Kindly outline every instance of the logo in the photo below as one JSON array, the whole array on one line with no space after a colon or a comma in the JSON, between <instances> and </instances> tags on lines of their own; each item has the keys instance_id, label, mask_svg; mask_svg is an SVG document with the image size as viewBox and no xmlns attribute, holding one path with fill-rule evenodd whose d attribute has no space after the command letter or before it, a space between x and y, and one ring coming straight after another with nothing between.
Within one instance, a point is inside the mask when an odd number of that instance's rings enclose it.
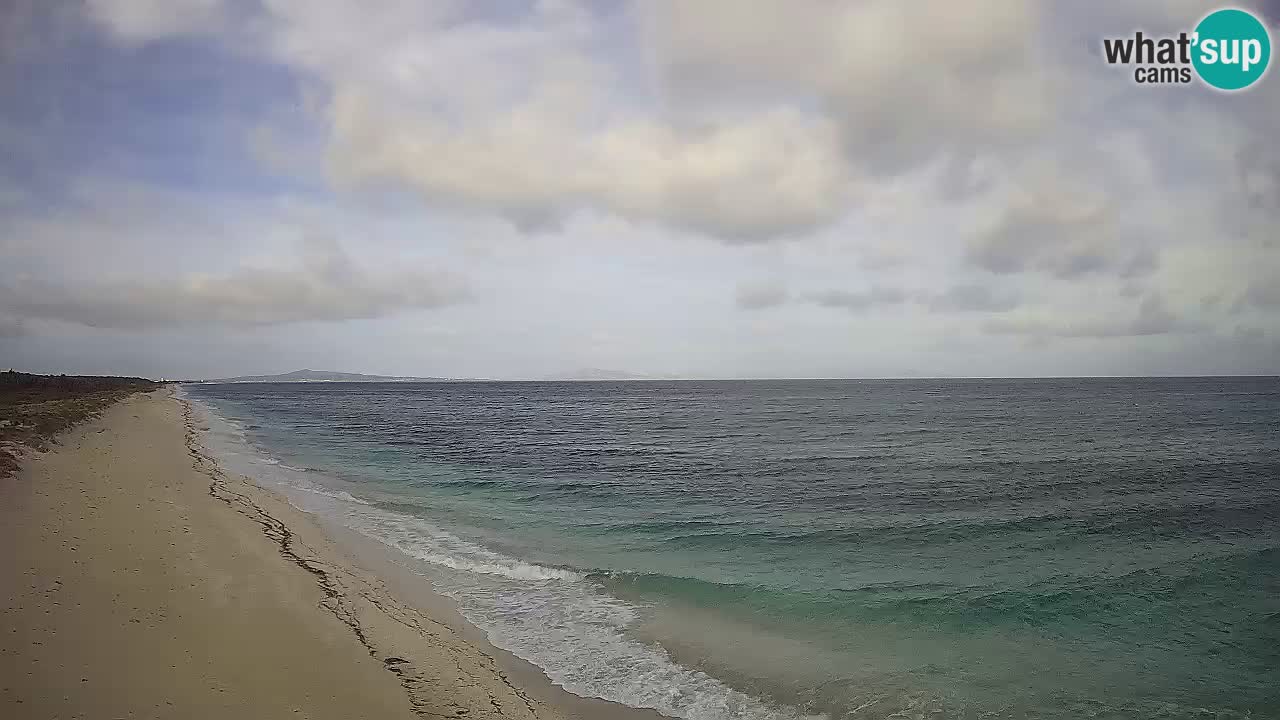
<instances>
[{"instance_id":1,"label":"logo","mask_svg":"<svg viewBox=\"0 0 1280 720\"><path fill-rule=\"evenodd\" d=\"M1215 10L1200 20L1193 31L1167 37L1151 37L1138 30L1132 37L1103 39L1103 54L1107 64L1134 66L1133 77L1137 84L1190 84L1196 76L1208 86L1225 91L1242 90L1254 84L1265 74L1271 56L1271 38L1265 25L1250 12L1233 8Z\"/></svg>"}]
</instances>

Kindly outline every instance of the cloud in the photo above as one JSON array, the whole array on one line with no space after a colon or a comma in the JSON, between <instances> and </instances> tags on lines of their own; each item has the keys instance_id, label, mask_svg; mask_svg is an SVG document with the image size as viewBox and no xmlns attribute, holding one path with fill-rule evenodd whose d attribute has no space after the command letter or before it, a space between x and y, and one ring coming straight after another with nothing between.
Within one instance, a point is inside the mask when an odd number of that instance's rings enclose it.
<instances>
[{"instance_id":1,"label":"cloud","mask_svg":"<svg viewBox=\"0 0 1280 720\"><path fill-rule=\"evenodd\" d=\"M556 222L580 208L600 208L620 216L686 228L733 242L749 242L808 231L834 220L846 206L850 186L835 139L823 121L780 109L737 121L681 130L648 119L629 120L599 130L577 127L571 119L541 116L517 107L511 115L451 124L427 117L397 119L379 114L368 97L343 89L332 103L333 142L330 165L342 181L355 184L400 182L420 192L427 202L499 213L523 225Z\"/></svg>"},{"instance_id":2,"label":"cloud","mask_svg":"<svg viewBox=\"0 0 1280 720\"><path fill-rule=\"evenodd\" d=\"M124 44L137 45L171 36L212 32L221 24L225 8L222 0L84 0L88 16L106 28L112 36Z\"/></svg>"},{"instance_id":3,"label":"cloud","mask_svg":"<svg viewBox=\"0 0 1280 720\"><path fill-rule=\"evenodd\" d=\"M855 161L877 170L897 170L949 149L1006 144L1037 130L1052 115L1056 86L1045 70L1046 57L1037 47L1045 23L1039 4L986 1L957 3L939 0L907 5L893 0L865 0L861 2L795 2L772 0L758 2L657 0L639 5L647 46L660 76L672 94L686 102L735 95L814 104L837 121L844 146Z\"/></svg>"},{"instance_id":4,"label":"cloud","mask_svg":"<svg viewBox=\"0 0 1280 720\"><path fill-rule=\"evenodd\" d=\"M1280 329L1274 270L1280 257L1280 171L1270 122L1280 113L1280 84L1271 81L1229 98L1193 87L1144 92L1097 56L1102 36L1183 30L1206 9L1199 0L1131 0L1101 4L854 0L474 3L463 0L81 0L58 11L75 14L58 45L45 37L47 3L20 0L23 19L0 27L2 37L36 35L43 52L19 52L0 119L0 146L19 153L0 166L0 304L41 332L49 318L121 328L210 327L391 315L458 299L460 280L435 268L454 267L484 286L483 299L439 316L459 328L454 351L383 342L382 354L449 352L459 367L489 363L492 374L519 374L531 360L561 367L604 327L626 344L619 357L651 356L663 368L705 367L733 373L763 357L764 337L787 338L777 369L805 362L827 373L916 365L914 342L942 331L957 343L1020 345L988 336L1148 338L1079 346L1053 363L1129 367L1130 354L1174 352L1197 363L1204 357L1164 336L1201 331L1226 339L1237 326L1259 329L1270 343ZM347 239L353 255L279 256L280 244L314 233ZM383 324L286 330L340 345ZM823 309L846 310L881 339L874 350L839 336L851 317ZM88 171L115 191L84 200L75 174ZM1031 374L1046 355L1001 358L1002 368ZM781 283L732 283L732 278L787 278ZM141 65L158 57L169 70L151 74ZM130 183L173 191L128 193ZM737 313L786 305L785 313Z\"/></svg>"},{"instance_id":5,"label":"cloud","mask_svg":"<svg viewBox=\"0 0 1280 720\"><path fill-rule=\"evenodd\" d=\"M1094 123L1113 111L1115 90L1129 89L1061 35L1088 20L1090 35L1145 19L1162 27L1195 19L1194 3L1115 2L1087 17L1069 6L1033 3L871 0L836 2L652 0L609 10L581 2L540 2L496 13L471 3L395 0L358 4L329 0L278 0L230 5L218 0L91 0L88 12L115 37L132 43L224 25L228 44L288 67L321 92L315 105L327 123L327 159L332 178L340 187L409 187L433 208L499 215L527 228L543 228L585 208L739 243L801 237L838 222L851 212L875 212L874 186L938 161L998 160L1016 167L1039 146L1059 145L1068 156L1099 144ZM995 272L1041 271L1064 277L1110 272L1146 273L1156 255L1118 248L1107 177L1096 216L1076 217L1050 192L1012 203L972 251L972 261ZM1083 162L1070 175L1089 185L1091 163ZM1046 236L1093 236L1061 244ZM937 200L932 187L914 202Z\"/></svg>"},{"instance_id":6,"label":"cloud","mask_svg":"<svg viewBox=\"0 0 1280 720\"><path fill-rule=\"evenodd\" d=\"M970 284L959 284L940 292L906 290L894 287L878 286L862 291L828 290L804 295L807 301L818 306L860 312L888 306L921 306L935 313L954 313L958 312L995 313L1006 312L1020 306L1021 298L1011 291L998 291L982 285ZM744 306L740 290L739 307Z\"/></svg>"},{"instance_id":7,"label":"cloud","mask_svg":"<svg viewBox=\"0 0 1280 720\"><path fill-rule=\"evenodd\" d=\"M1083 191L1054 185L1030 191L1018 191L993 220L980 227L970 240L966 257L970 264L995 274L1038 272L1061 278L1073 278L1093 274L1108 274L1131 277L1148 273L1157 266L1157 254L1149 248L1124 242L1119 232L1111 201L1097 191Z\"/></svg>"},{"instance_id":8,"label":"cloud","mask_svg":"<svg viewBox=\"0 0 1280 720\"><path fill-rule=\"evenodd\" d=\"M1252 326L1242 325L1237 325L1232 331L1232 338L1238 342L1250 345L1263 344L1266 340L1266 332L1264 329Z\"/></svg>"},{"instance_id":9,"label":"cloud","mask_svg":"<svg viewBox=\"0 0 1280 720\"><path fill-rule=\"evenodd\" d=\"M737 307L741 309L754 310L766 309L779 306L786 303L789 299L789 292L785 286L775 283L752 283L739 286L736 291L735 300Z\"/></svg>"},{"instance_id":10,"label":"cloud","mask_svg":"<svg viewBox=\"0 0 1280 720\"><path fill-rule=\"evenodd\" d=\"M1136 312L1125 317L1087 318L1075 318L1054 314L1023 314L1011 317L993 318L982 326L987 333L1001 335L1023 335L1044 338L1109 338L1150 336L1199 331L1201 327L1173 314L1160 296L1152 294L1145 297L1139 304Z\"/></svg>"},{"instance_id":11,"label":"cloud","mask_svg":"<svg viewBox=\"0 0 1280 720\"><path fill-rule=\"evenodd\" d=\"M1034 6L987 1L962 5L936 0L909 12L893 0L852 3L640 3L623 14L640 26L638 56L626 62L599 49L619 42L598 9L571 3L541 3L503 15L486 14L467 4L393 0L362 6L325 0L264 2L227 41L240 47L250 40L259 52L307 76L327 90L328 160L334 179L346 185L398 185L416 190L430 206L502 215L524 226L543 226L585 207L741 243L795 237L833 223L858 203L869 171L908 169L961 144L1004 142L1038 128L1052 96L1033 45L1041 18ZM94 0L89 14L126 43L186 33L232 15L216 0ZM665 96L657 107L635 101L654 90L637 85L636 61L648 63ZM751 89L757 81L771 86L763 96Z\"/></svg>"},{"instance_id":12,"label":"cloud","mask_svg":"<svg viewBox=\"0 0 1280 720\"><path fill-rule=\"evenodd\" d=\"M809 296L810 301L822 307L859 312L882 306L903 304L910 298L909 294L897 288L877 286L865 291L858 292L838 290L831 290L815 293Z\"/></svg>"},{"instance_id":13,"label":"cloud","mask_svg":"<svg viewBox=\"0 0 1280 720\"><path fill-rule=\"evenodd\" d=\"M801 234L834 221L849 205L854 183L833 122L826 116L785 105L757 107L733 115L682 117L638 105L625 86L627 68L599 48L609 30L591 11L572 3L537 3L502 20L468 13L468 6L390 0L371 10L339 2L271 2L263 22L266 53L319 81L327 89L328 165L333 179L343 187L400 187L415 190L430 207L502 216L528 229L556 225L578 210L589 209L737 242L752 242Z\"/></svg>"},{"instance_id":14,"label":"cloud","mask_svg":"<svg viewBox=\"0 0 1280 720\"><path fill-rule=\"evenodd\" d=\"M1276 278L1272 278L1268 281L1256 281L1247 288L1240 298L1239 305L1250 305L1257 308L1270 310L1280 308L1280 283L1277 283Z\"/></svg>"},{"instance_id":15,"label":"cloud","mask_svg":"<svg viewBox=\"0 0 1280 720\"><path fill-rule=\"evenodd\" d=\"M22 319L4 314L0 314L0 338L12 338L22 336L28 334L28 329Z\"/></svg>"},{"instance_id":16,"label":"cloud","mask_svg":"<svg viewBox=\"0 0 1280 720\"><path fill-rule=\"evenodd\" d=\"M137 329L191 325L251 326L303 322L377 318L414 309L435 308L457 302L466 295L461 280L445 272L423 270L371 273L356 265L335 241L315 237L305 242L298 267L286 269L244 267L224 275L191 275L180 280L142 279L111 284L48 283L20 279L0 286L0 309L17 317L58 321L100 328Z\"/></svg>"},{"instance_id":17,"label":"cloud","mask_svg":"<svg viewBox=\"0 0 1280 720\"><path fill-rule=\"evenodd\" d=\"M1018 307L1019 299L1011 293L998 293L984 285L957 285L928 299L926 304L933 312L1002 312Z\"/></svg>"},{"instance_id":18,"label":"cloud","mask_svg":"<svg viewBox=\"0 0 1280 720\"><path fill-rule=\"evenodd\" d=\"M1210 243L1184 245L1168 251L1168 261L1162 264L1160 273L1150 278L1164 296L1184 306L1198 305L1218 323L1229 324L1237 322L1241 313L1253 313L1255 322L1266 322L1278 328L1280 300L1280 247L1270 247L1263 238L1210 235L1217 241ZM1273 231L1280 231L1280 225L1275 225Z\"/></svg>"}]
</instances>

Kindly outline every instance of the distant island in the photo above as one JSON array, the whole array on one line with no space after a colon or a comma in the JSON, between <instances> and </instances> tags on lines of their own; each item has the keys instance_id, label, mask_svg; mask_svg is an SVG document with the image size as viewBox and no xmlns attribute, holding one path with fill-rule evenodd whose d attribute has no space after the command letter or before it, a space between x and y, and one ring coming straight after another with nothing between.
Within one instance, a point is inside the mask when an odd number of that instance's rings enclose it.
<instances>
[{"instance_id":1,"label":"distant island","mask_svg":"<svg viewBox=\"0 0 1280 720\"><path fill-rule=\"evenodd\" d=\"M427 377L388 376L302 369L286 373L270 375L251 375L214 379L191 381L196 383L211 384L254 383L313 383L336 382L451 382L457 380L453 378Z\"/></svg>"}]
</instances>

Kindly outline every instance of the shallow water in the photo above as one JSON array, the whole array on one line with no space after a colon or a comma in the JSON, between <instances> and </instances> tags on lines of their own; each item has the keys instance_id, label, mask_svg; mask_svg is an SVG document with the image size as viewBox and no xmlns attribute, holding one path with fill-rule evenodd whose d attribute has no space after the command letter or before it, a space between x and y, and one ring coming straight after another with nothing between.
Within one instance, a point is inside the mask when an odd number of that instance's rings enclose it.
<instances>
[{"instance_id":1,"label":"shallow water","mask_svg":"<svg viewBox=\"0 0 1280 720\"><path fill-rule=\"evenodd\" d=\"M833 717L1280 717L1280 379L1203 379L371 384L187 386L186 391L228 421L214 423L209 440L233 468L289 489L296 502L427 562L435 586L500 645L542 667L569 690L689 718L770 717L823 714Z\"/></svg>"}]
</instances>

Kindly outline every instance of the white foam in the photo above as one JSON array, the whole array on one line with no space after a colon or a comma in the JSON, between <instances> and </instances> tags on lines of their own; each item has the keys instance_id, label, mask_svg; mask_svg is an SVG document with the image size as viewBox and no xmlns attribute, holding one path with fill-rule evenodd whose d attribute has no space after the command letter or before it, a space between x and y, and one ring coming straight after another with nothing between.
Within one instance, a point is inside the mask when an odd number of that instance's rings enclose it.
<instances>
[{"instance_id":1,"label":"white foam","mask_svg":"<svg viewBox=\"0 0 1280 720\"><path fill-rule=\"evenodd\" d=\"M440 571L432 576L433 588L456 601L465 618L485 631L492 643L543 669L553 682L580 696L601 698L690 720L727 720L731 718L774 720L814 717L771 706L731 688L711 676L676 664L662 648L633 640L625 631L638 620L641 609L601 592L583 573L526 563L468 542L422 519L371 507L346 515L348 527L434 566Z\"/></svg>"},{"instance_id":2,"label":"white foam","mask_svg":"<svg viewBox=\"0 0 1280 720\"><path fill-rule=\"evenodd\" d=\"M352 495L348 492L340 490L337 491L325 489L316 485L303 486L298 484L297 489L307 492L348 502L363 505L370 505L370 502ZM288 466L281 466L291 470L302 471L301 469Z\"/></svg>"},{"instance_id":3,"label":"white foam","mask_svg":"<svg viewBox=\"0 0 1280 720\"><path fill-rule=\"evenodd\" d=\"M350 517L350 526L362 533L419 560L456 570L499 576L515 580L542 581L558 581L583 580L584 576L573 571L528 563L497 553L452 535L420 519L400 514L383 511Z\"/></svg>"}]
</instances>

